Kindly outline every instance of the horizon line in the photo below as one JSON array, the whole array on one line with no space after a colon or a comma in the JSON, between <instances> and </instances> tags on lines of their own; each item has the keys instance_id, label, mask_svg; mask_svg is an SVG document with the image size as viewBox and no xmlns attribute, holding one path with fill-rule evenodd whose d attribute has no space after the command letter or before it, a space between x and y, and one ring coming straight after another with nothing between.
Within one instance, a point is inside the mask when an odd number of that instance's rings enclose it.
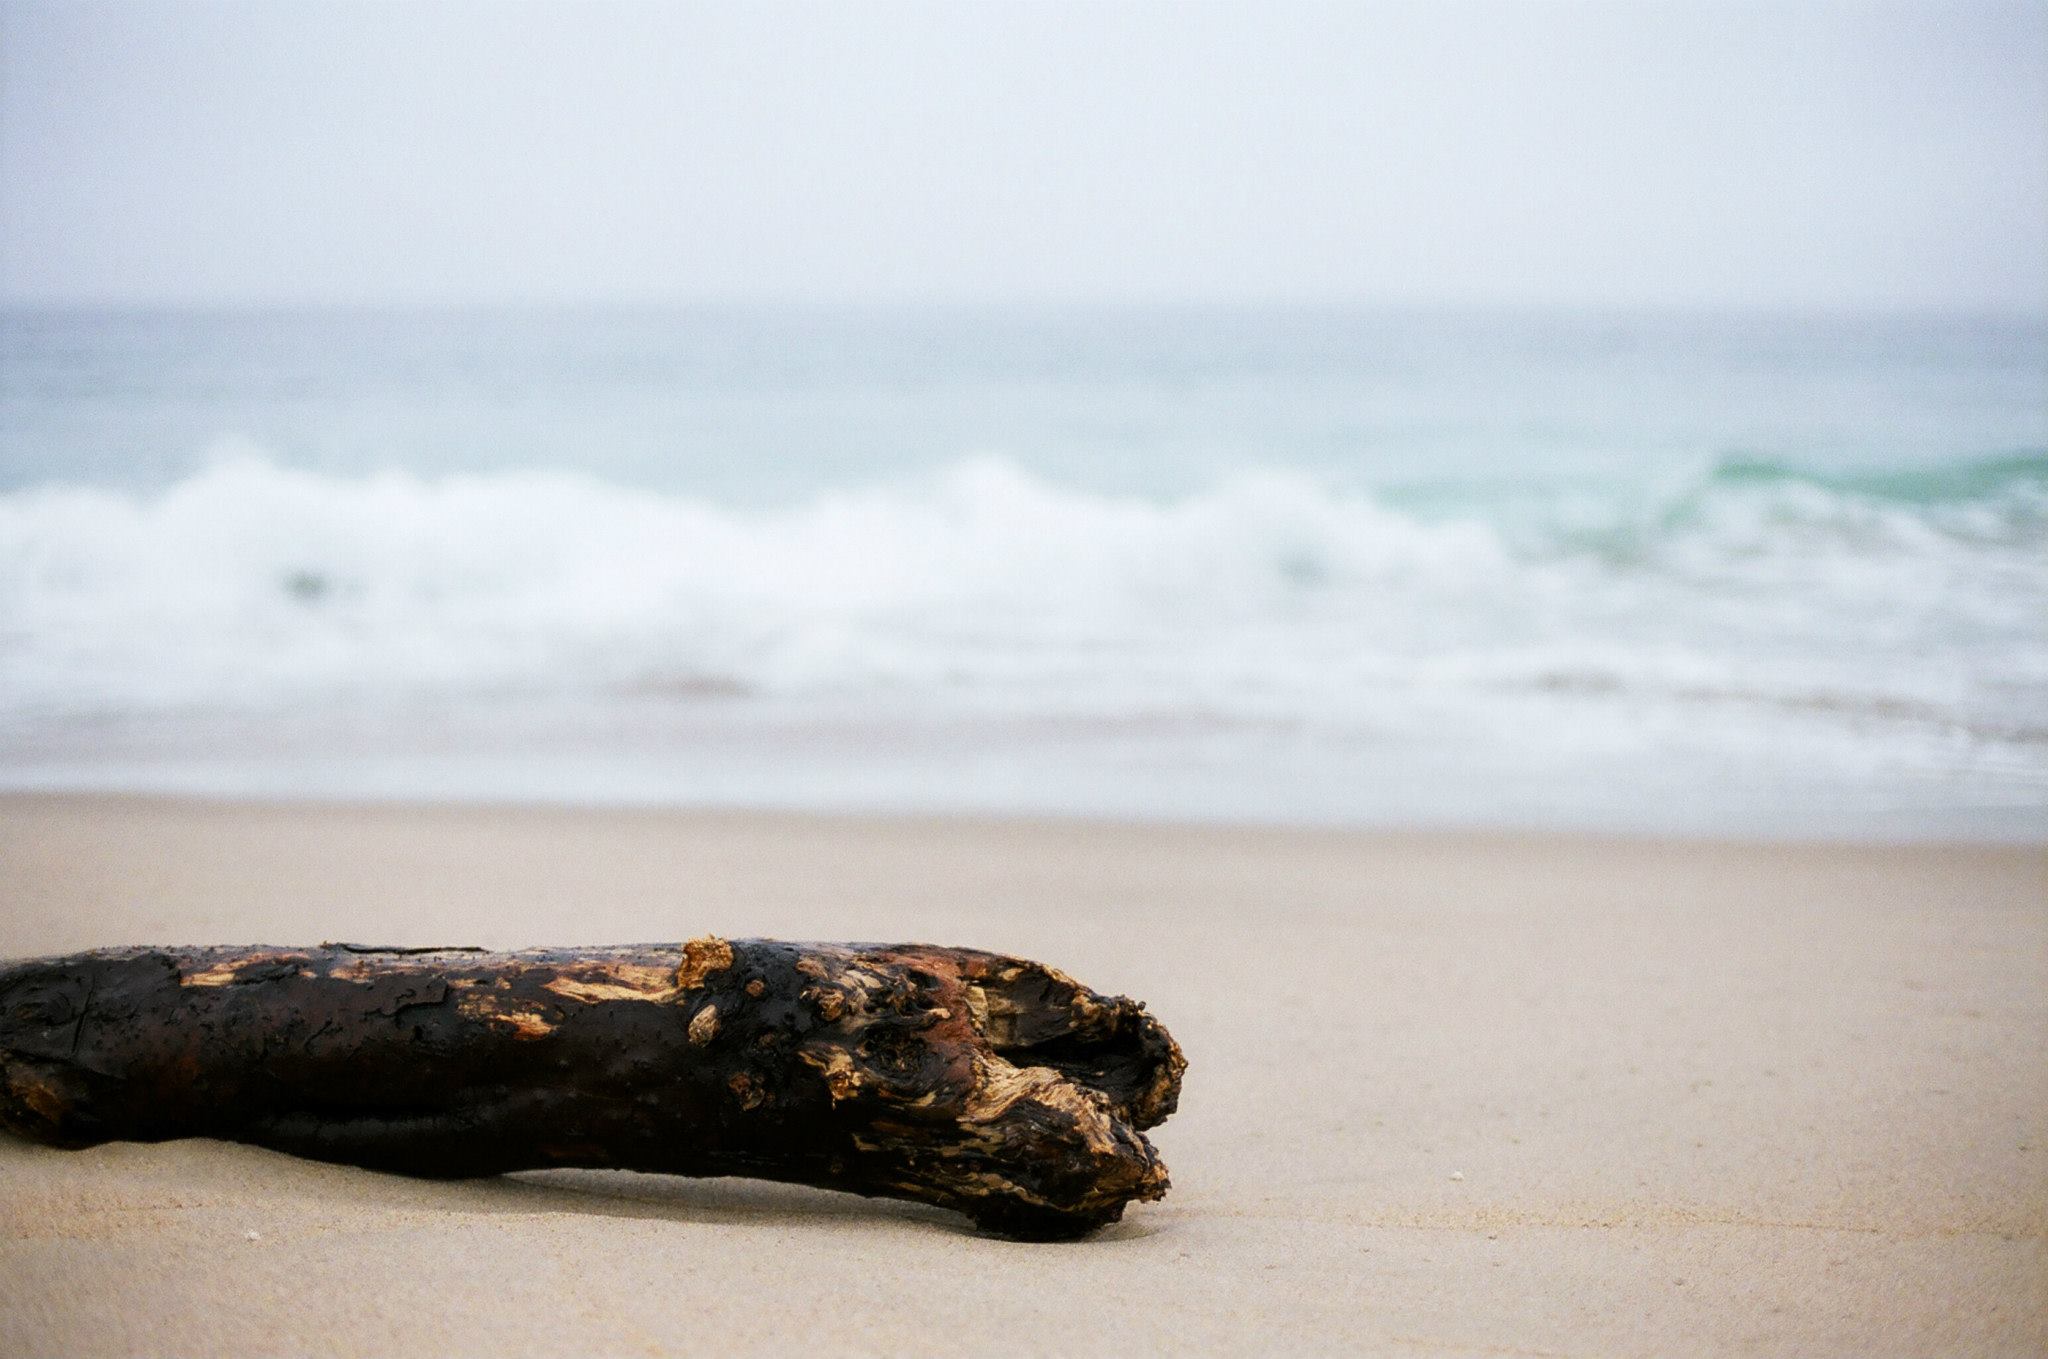
<instances>
[{"instance_id":1,"label":"horizon line","mask_svg":"<svg viewBox=\"0 0 2048 1359\"><path fill-rule=\"evenodd\" d=\"M1868 299L1584 299L1350 294L1247 296L1094 295L1090 296L841 296L709 292L569 297L358 297L324 296L204 298L184 296L0 295L0 311L11 313L210 313L214 314L359 313L433 314L554 312L655 313L690 311L950 312L1075 313L1102 312L1488 313L1605 316L1671 316L1895 318L1948 317L2048 323L2048 297L2027 301Z\"/></svg>"}]
</instances>

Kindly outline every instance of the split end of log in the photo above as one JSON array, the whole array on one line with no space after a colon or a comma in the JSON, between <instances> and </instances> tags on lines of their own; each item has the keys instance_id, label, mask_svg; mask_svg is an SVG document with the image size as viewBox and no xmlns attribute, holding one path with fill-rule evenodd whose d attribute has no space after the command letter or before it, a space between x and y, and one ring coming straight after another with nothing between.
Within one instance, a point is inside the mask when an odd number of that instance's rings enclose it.
<instances>
[{"instance_id":1,"label":"split end of log","mask_svg":"<svg viewBox=\"0 0 2048 1359\"><path fill-rule=\"evenodd\" d=\"M1053 1240L1081 1235L1166 1192L1167 1170L1143 1134L1174 1111L1186 1062L1170 1035L1137 1001L1095 993L1057 970L1015 957L920 945L842 945L706 938L675 945L501 953L354 947L119 949L0 967L0 1126L56 1146L210 1135L400 1173L459 1177L549 1166L598 1166L697 1175L748 1175L945 1205L1006 1236Z\"/></svg>"}]
</instances>

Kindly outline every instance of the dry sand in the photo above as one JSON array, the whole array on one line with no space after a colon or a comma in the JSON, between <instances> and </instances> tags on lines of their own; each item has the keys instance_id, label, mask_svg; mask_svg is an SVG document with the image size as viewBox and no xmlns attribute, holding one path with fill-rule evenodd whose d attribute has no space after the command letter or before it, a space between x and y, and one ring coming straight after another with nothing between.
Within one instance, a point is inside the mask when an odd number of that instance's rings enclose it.
<instances>
[{"instance_id":1,"label":"dry sand","mask_svg":"<svg viewBox=\"0 0 2048 1359\"><path fill-rule=\"evenodd\" d=\"M932 940L1026 953L1151 1003L1191 1055L1182 1113L1155 1134L1176 1181L1170 1196L1082 1245L1023 1245L978 1237L948 1213L776 1186L569 1171L457 1185L417 1182L207 1142L57 1152L0 1136L0 1351L9 1354L536 1354L1334 1351L1400 1354L2015 1354L2048 1352L2048 854L2033 848L1760 846L1497 835L1416 835L663 813L242 807L168 800L0 798L1 955L39 954L119 943L225 941L531 944L756 935Z\"/></svg>"}]
</instances>

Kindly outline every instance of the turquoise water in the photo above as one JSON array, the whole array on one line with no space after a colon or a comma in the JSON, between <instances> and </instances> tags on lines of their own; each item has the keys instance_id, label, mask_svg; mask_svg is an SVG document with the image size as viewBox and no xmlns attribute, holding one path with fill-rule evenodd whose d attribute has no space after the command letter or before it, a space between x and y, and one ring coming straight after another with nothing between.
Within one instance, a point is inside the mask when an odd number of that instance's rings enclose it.
<instances>
[{"instance_id":1,"label":"turquoise water","mask_svg":"<svg viewBox=\"0 0 2048 1359\"><path fill-rule=\"evenodd\" d=\"M2029 320L1202 311L726 311L368 313L10 313L0 325L0 784L236 792L991 810L1325 822L1525 824L1737 833L2039 836L2048 832L2048 325Z\"/></svg>"}]
</instances>

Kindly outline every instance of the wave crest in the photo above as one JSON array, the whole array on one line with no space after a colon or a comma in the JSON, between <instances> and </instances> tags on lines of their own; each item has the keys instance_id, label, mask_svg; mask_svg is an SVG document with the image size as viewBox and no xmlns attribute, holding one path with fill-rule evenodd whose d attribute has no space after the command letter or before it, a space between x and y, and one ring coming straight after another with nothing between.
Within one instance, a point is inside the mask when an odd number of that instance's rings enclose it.
<instances>
[{"instance_id":1,"label":"wave crest","mask_svg":"<svg viewBox=\"0 0 2048 1359\"><path fill-rule=\"evenodd\" d=\"M833 494L781 509L738 509L559 472L512 471L429 480L402 473L337 479L240 453L152 498L55 485L0 495L0 610L7 702L19 712L274 704L339 693L473 692L493 686L658 695L680 701L744 693L817 695L875 688L981 696L1031 708L1183 706L1238 712L1372 709L1388 695L1507 684L1538 690L1556 673L1615 673L1624 687L1711 693L1736 677L1801 692L1878 683L1904 703L1953 703L1961 690L2011 679L2048 684L2048 457L2030 453L1933 473L1831 477L1758 460L1727 460L1690 485L1636 503L1547 494L1424 514L1283 472L1241 476L1170 502L1097 495L1048 483L999 460L971 460L921 483Z\"/></svg>"}]
</instances>

